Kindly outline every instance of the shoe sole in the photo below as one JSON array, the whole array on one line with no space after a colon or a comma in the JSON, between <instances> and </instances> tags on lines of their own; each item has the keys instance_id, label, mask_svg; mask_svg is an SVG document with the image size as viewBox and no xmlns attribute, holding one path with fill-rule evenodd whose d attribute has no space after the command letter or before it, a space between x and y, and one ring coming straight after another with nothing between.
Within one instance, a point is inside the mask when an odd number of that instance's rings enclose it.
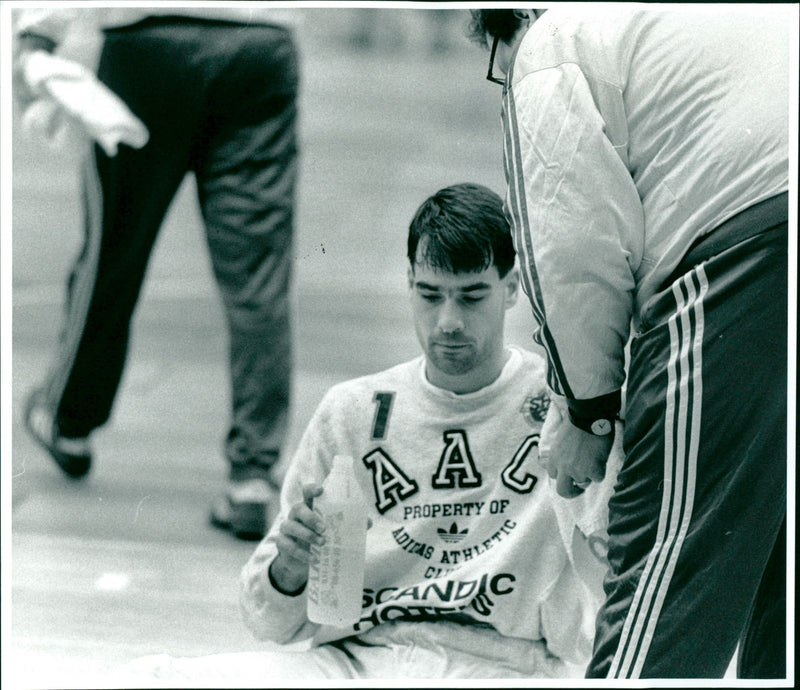
<instances>
[{"instance_id":1,"label":"shoe sole","mask_svg":"<svg viewBox=\"0 0 800 690\"><path fill-rule=\"evenodd\" d=\"M52 458L63 472L72 479L81 479L91 470L91 456L77 456L65 454L59 451L43 438L33 426L30 420L32 412L38 401L39 393L34 393L27 400L24 415L24 425L30 435Z\"/></svg>"},{"instance_id":2,"label":"shoe sole","mask_svg":"<svg viewBox=\"0 0 800 690\"><path fill-rule=\"evenodd\" d=\"M215 511L211 512L210 520L212 525L230 532L239 539L251 541L263 539L267 529L266 519L266 505L262 503L234 503L228 500L228 508L229 514L223 517Z\"/></svg>"}]
</instances>

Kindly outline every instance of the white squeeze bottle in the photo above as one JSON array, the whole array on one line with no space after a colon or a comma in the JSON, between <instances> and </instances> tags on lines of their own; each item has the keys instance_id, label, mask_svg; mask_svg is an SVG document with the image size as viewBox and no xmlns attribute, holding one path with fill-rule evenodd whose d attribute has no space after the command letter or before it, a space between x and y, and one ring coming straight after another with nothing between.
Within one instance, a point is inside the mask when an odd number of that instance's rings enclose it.
<instances>
[{"instance_id":1,"label":"white squeeze bottle","mask_svg":"<svg viewBox=\"0 0 800 690\"><path fill-rule=\"evenodd\" d=\"M333 460L331 471L323 483L323 493L314 499L313 510L323 522L325 543L321 546L311 545L311 552L317 561L310 566L307 587L307 616L311 622L345 628L360 620L364 574L365 547L367 526L367 512L363 494L355 478L353 458L338 454Z\"/></svg>"}]
</instances>

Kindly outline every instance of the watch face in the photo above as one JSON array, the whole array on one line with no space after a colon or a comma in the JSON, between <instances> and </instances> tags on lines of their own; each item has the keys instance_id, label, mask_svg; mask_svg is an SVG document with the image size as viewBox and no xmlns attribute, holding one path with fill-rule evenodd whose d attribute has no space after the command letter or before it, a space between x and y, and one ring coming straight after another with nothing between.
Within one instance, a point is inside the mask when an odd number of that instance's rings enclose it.
<instances>
[{"instance_id":1,"label":"watch face","mask_svg":"<svg viewBox=\"0 0 800 690\"><path fill-rule=\"evenodd\" d=\"M610 420L604 419L598 419L593 422L590 427L593 434L601 436L606 435L610 433L612 428Z\"/></svg>"}]
</instances>

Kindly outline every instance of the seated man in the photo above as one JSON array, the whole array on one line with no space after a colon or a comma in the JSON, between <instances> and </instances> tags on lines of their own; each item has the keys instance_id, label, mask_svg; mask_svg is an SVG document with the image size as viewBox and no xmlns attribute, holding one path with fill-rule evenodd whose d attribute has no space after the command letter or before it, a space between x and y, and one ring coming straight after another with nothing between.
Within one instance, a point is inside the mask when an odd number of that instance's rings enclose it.
<instances>
[{"instance_id":1,"label":"seated man","mask_svg":"<svg viewBox=\"0 0 800 690\"><path fill-rule=\"evenodd\" d=\"M589 656L605 563L591 554L589 534L575 538L575 526L602 531L611 476L571 502L559 497L539 464L538 442L548 406L543 362L537 354L504 345L504 315L517 299L519 278L512 241L499 196L483 186L463 184L441 190L422 204L411 224L408 239L408 276L415 326L424 355L388 370L335 385L324 397L305 432L284 480L280 516L241 572L241 602L245 621L256 637L279 643L263 653L220 655L199 660L170 660L160 671L180 677L247 683L279 678L520 678L581 677ZM317 625L307 619L305 587L309 574L310 545L325 538L311 507L336 454L354 457L371 527L368 532L361 619L348 630Z\"/></svg>"}]
</instances>

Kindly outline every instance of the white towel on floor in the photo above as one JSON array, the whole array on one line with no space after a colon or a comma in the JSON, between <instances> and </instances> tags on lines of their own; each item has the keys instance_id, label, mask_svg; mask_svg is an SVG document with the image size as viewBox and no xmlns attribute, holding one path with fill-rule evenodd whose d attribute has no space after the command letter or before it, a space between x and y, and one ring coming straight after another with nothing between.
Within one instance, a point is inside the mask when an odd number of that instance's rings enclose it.
<instances>
[{"instance_id":1,"label":"white towel on floor","mask_svg":"<svg viewBox=\"0 0 800 690\"><path fill-rule=\"evenodd\" d=\"M126 144L134 148L142 148L149 140L149 133L145 125L135 116L121 99L97 79L95 75L81 64L41 51L34 51L23 57L23 74L28 85L38 98L25 110L22 119L22 129L28 133L42 136L54 146L61 146L71 135L71 127L76 125L90 138L98 143L110 157L116 155L119 144Z\"/></svg>"}]
</instances>

